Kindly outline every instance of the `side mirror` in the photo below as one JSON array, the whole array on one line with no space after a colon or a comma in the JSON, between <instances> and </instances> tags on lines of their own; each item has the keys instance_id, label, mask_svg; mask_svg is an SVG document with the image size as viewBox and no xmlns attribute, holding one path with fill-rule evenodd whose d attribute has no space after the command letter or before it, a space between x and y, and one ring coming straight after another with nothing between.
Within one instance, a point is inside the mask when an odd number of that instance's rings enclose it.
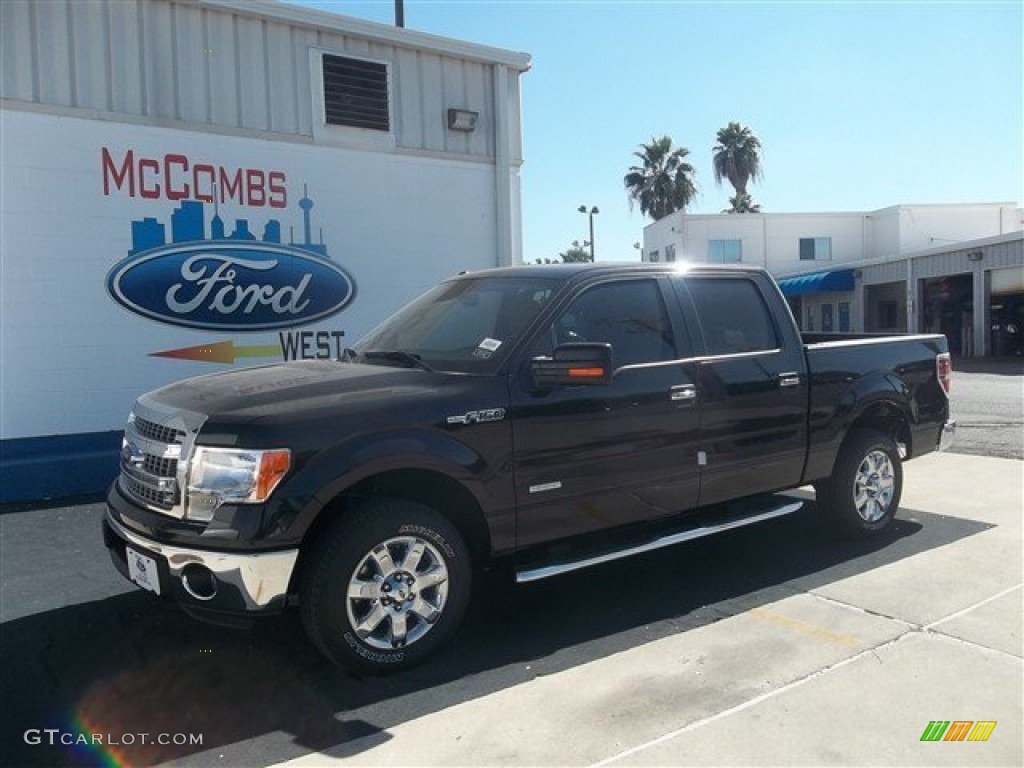
<instances>
[{"instance_id":1,"label":"side mirror","mask_svg":"<svg viewBox=\"0 0 1024 768\"><path fill-rule=\"evenodd\" d=\"M538 388L547 389L561 386L582 385L601 385L609 383L612 377L612 345L607 343L582 342L563 344L555 348L551 357L541 356L532 359L530 365L534 383Z\"/></svg>"}]
</instances>

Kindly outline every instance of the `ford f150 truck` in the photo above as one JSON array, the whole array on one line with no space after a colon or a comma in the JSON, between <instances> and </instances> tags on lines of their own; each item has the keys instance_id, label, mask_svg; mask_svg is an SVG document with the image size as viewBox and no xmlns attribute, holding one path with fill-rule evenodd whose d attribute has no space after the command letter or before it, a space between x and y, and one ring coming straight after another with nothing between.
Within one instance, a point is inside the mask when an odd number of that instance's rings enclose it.
<instances>
[{"instance_id":1,"label":"ford f150 truck","mask_svg":"<svg viewBox=\"0 0 1024 768\"><path fill-rule=\"evenodd\" d=\"M946 446L956 426L948 420L951 365L943 335L847 336L801 335L777 286L763 269L710 266L640 265L553 265L499 269L454 277L403 308L336 361L293 362L209 375L166 386L139 398L126 426L120 475L110 490L103 537L117 568L140 587L174 599L191 614L220 621L271 613L297 603L310 639L335 662L370 673L397 670L419 661L453 634L466 607L474 570L500 559L513 565L519 582L538 579L794 512L802 502L776 493L813 483L819 508L846 532L868 536L890 525L900 500L903 461Z\"/></svg>"}]
</instances>

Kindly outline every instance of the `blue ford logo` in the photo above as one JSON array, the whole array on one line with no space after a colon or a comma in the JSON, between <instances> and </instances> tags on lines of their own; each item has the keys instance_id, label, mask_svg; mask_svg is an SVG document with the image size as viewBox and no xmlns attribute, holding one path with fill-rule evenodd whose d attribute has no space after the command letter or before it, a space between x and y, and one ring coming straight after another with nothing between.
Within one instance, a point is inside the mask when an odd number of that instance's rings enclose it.
<instances>
[{"instance_id":1,"label":"blue ford logo","mask_svg":"<svg viewBox=\"0 0 1024 768\"><path fill-rule=\"evenodd\" d=\"M132 466L141 467L144 463L145 455L141 449L134 443L126 439L123 440L121 455L122 464L126 466Z\"/></svg>"},{"instance_id":2,"label":"blue ford logo","mask_svg":"<svg viewBox=\"0 0 1024 768\"><path fill-rule=\"evenodd\" d=\"M164 323L191 328L231 331L260 331L302 325L336 314L354 299L356 285L347 273L329 260L298 247L264 242L201 242L175 244L136 253L111 268L106 280L107 290L113 299L130 311Z\"/></svg>"}]
</instances>

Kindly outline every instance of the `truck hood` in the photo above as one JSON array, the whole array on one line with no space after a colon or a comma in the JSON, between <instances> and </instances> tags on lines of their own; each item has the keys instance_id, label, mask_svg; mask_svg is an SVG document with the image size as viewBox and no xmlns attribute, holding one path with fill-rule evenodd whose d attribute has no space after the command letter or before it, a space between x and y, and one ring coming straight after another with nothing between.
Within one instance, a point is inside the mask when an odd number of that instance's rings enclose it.
<instances>
[{"instance_id":1,"label":"truck hood","mask_svg":"<svg viewBox=\"0 0 1024 768\"><path fill-rule=\"evenodd\" d=\"M278 413L325 405L325 399L335 404L361 402L365 407L369 398L380 401L402 394L422 393L442 385L447 375L412 368L310 360L270 365L208 375L181 381L156 390L146 396L166 406L208 416L232 416L241 421L256 419L271 412Z\"/></svg>"}]
</instances>

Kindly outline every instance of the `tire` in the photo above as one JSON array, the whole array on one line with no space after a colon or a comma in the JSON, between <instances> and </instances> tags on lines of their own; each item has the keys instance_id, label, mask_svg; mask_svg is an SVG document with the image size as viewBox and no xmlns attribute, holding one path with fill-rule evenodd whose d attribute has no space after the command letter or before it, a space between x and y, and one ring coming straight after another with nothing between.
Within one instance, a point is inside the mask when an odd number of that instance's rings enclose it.
<instances>
[{"instance_id":1,"label":"tire","mask_svg":"<svg viewBox=\"0 0 1024 768\"><path fill-rule=\"evenodd\" d=\"M840 449L831 478L816 484L818 503L845 535L862 538L880 533L891 525L899 504L903 479L902 464L896 444L891 437L876 431L858 430L850 433Z\"/></svg>"},{"instance_id":2,"label":"tire","mask_svg":"<svg viewBox=\"0 0 1024 768\"><path fill-rule=\"evenodd\" d=\"M471 569L468 551L456 528L440 514L426 506L398 499L379 499L363 503L328 528L305 564L300 589L300 609L305 629L311 641L334 663L362 673L387 674L405 670L426 658L452 635L464 614L470 593Z\"/></svg>"}]
</instances>

